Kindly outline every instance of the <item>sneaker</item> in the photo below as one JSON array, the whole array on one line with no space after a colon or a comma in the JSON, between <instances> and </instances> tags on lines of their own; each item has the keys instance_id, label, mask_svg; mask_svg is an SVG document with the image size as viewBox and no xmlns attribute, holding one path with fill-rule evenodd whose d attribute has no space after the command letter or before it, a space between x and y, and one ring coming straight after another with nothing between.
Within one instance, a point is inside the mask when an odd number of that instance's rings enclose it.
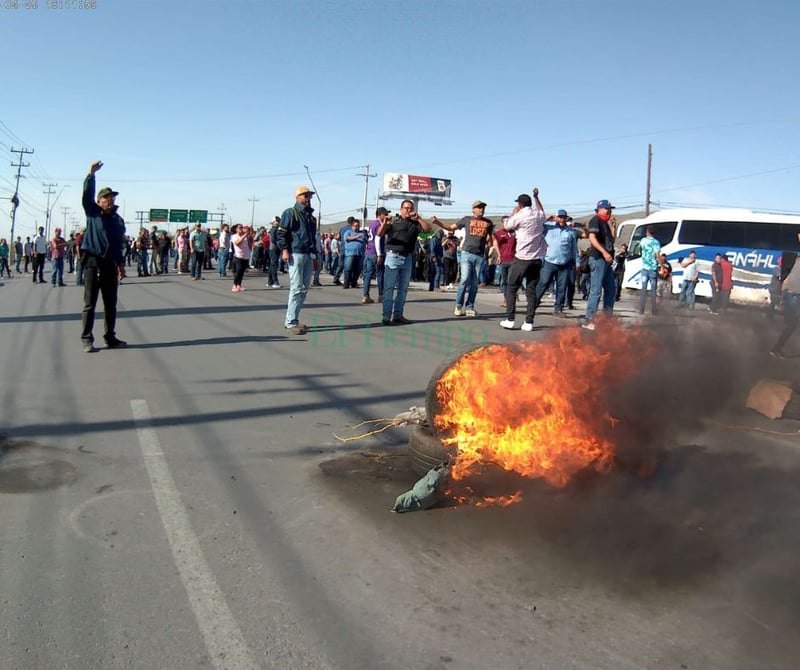
<instances>
[{"instance_id":1,"label":"sneaker","mask_svg":"<svg viewBox=\"0 0 800 670\"><path fill-rule=\"evenodd\" d=\"M272 284L272 288L278 289L282 288L281 287L279 283L274 283L276 284Z\"/></svg>"},{"instance_id":2,"label":"sneaker","mask_svg":"<svg viewBox=\"0 0 800 670\"><path fill-rule=\"evenodd\" d=\"M112 349L121 349L127 347L127 342L115 338L108 340L106 340L106 344L107 348Z\"/></svg>"},{"instance_id":3,"label":"sneaker","mask_svg":"<svg viewBox=\"0 0 800 670\"><path fill-rule=\"evenodd\" d=\"M454 315L457 316L464 316L465 313L462 307L456 305L454 309Z\"/></svg>"},{"instance_id":4,"label":"sneaker","mask_svg":"<svg viewBox=\"0 0 800 670\"><path fill-rule=\"evenodd\" d=\"M566 318L566 316L563 311L556 311L558 312L554 312L553 316L556 318Z\"/></svg>"},{"instance_id":5,"label":"sneaker","mask_svg":"<svg viewBox=\"0 0 800 670\"><path fill-rule=\"evenodd\" d=\"M390 318L384 317L381 319L382 325L387 326L393 325L393 323Z\"/></svg>"},{"instance_id":6,"label":"sneaker","mask_svg":"<svg viewBox=\"0 0 800 670\"><path fill-rule=\"evenodd\" d=\"M505 329L513 330L515 327L515 321L509 319L505 319L500 322L500 326Z\"/></svg>"},{"instance_id":7,"label":"sneaker","mask_svg":"<svg viewBox=\"0 0 800 670\"><path fill-rule=\"evenodd\" d=\"M590 322L586 322L581 325L581 328L591 331L595 331L596 327L594 323Z\"/></svg>"},{"instance_id":8,"label":"sneaker","mask_svg":"<svg viewBox=\"0 0 800 670\"><path fill-rule=\"evenodd\" d=\"M770 352L770 356L779 359L783 359L785 358L784 353L773 350L771 351Z\"/></svg>"},{"instance_id":9,"label":"sneaker","mask_svg":"<svg viewBox=\"0 0 800 670\"><path fill-rule=\"evenodd\" d=\"M374 300L368 296L363 296L361 302L363 304L373 304Z\"/></svg>"},{"instance_id":10,"label":"sneaker","mask_svg":"<svg viewBox=\"0 0 800 670\"><path fill-rule=\"evenodd\" d=\"M295 335L302 335L306 333L306 328L301 325L303 324L295 324L287 328L290 334Z\"/></svg>"},{"instance_id":11,"label":"sneaker","mask_svg":"<svg viewBox=\"0 0 800 670\"><path fill-rule=\"evenodd\" d=\"M83 342L82 347L83 352L86 353L92 353L96 351L95 346L94 348L93 342Z\"/></svg>"},{"instance_id":12,"label":"sneaker","mask_svg":"<svg viewBox=\"0 0 800 670\"><path fill-rule=\"evenodd\" d=\"M413 323L414 322L402 316L396 318L391 321L395 325L408 325Z\"/></svg>"},{"instance_id":13,"label":"sneaker","mask_svg":"<svg viewBox=\"0 0 800 670\"><path fill-rule=\"evenodd\" d=\"M237 292L239 291L239 287L235 285L234 285L231 290L233 292Z\"/></svg>"},{"instance_id":14,"label":"sneaker","mask_svg":"<svg viewBox=\"0 0 800 670\"><path fill-rule=\"evenodd\" d=\"M523 331L528 332L532 332L534 328L533 327L533 323L526 322L522 324L521 329Z\"/></svg>"},{"instance_id":15,"label":"sneaker","mask_svg":"<svg viewBox=\"0 0 800 670\"><path fill-rule=\"evenodd\" d=\"M244 286L239 286L238 289L239 292L242 292L246 290Z\"/></svg>"},{"instance_id":16,"label":"sneaker","mask_svg":"<svg viewBox=\"0 0 800 670\"><path fill-rule=\"evenodd\" d=\"M475 317L479 316L478 312L473 308L474 309L467 309L465 313L467 317Z\"/></svg>"}]
</instances>

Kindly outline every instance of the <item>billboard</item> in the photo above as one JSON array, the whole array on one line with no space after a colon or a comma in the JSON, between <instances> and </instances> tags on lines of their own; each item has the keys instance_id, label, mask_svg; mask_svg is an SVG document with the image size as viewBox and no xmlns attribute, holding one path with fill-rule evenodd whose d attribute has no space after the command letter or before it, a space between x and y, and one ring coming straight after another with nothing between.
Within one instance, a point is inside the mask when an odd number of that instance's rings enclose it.
<instances>
[{"instance_id":1,"label":"billboard","mask_svg":"<svg viewBox=\"0 0 800 670\"><path fill-rule=\"evenodd\" d=\"M383 186L384 192L394 192L400 194L404 194L440 197L449 199L451 196L451 180L433 177L421 176L399 173L384 173L384 177Z\"/></svg>"}]
</instances>

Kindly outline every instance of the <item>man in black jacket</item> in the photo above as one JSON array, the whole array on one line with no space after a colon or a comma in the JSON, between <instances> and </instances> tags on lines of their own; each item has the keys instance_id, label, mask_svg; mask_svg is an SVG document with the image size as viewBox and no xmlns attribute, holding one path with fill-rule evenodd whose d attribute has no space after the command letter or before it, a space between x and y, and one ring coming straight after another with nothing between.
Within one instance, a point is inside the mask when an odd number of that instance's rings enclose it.
<instances>
[{"instance_id":1,"label":"man in black jacket","mask_svg":"<svg viewBox=\"0 0 800 670\"><path fill-rule=\"evenodd\" d=\"M117 338L115 333L118 285L119 279L125 278L125 223L118 213L114 200L118 193L107 186L99 190L95 202L95 173L104 165L99 161L94 161L90 167L90 171L84 181L83 196L83 207L86 214L86 228L81 244L81 262L84 267L84 302L81 338L84 352L95 352L93 330L98 293L102 293L104 308L104 338L109 349L126 348L127 343Z\"/></svg>"}]
</instances>

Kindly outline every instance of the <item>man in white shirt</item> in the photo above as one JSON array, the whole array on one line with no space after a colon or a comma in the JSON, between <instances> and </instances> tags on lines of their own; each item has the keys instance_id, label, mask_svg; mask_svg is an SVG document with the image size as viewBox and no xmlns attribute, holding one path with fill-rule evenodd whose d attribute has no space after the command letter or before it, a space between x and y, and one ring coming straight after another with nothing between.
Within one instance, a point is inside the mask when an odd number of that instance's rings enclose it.
<instances>
[{"instance_id":1,"label":"man in white shirt","mask_svg":"<svg viewBox=\"0 0 800 670\"><path fill-rule=\"evenodd\" d=\"M699 271L695 251L690 251L688 257L683 259L680 264L683 269L683 273L678 304L678 308L686 307L688 309L693 310L695 305L695 289L698 281Z\"/></svg>"},{"instance_id":2,"label":"man in white shirt","mask_svg":"<svg viewBox=\"0 0 800 670\"><path fill-rule=\"evenodd\" d=\"M45 263L46 254L49 244L44 234L44 227L39 227L37 236L35 236L32 244L33 248L33 283L39 283L44 284L43 272Z\"/></svg>"},{"instance_id":3,"label":"man in white shirt","mask_svg":"<svg viewBox=\"0 0 800 670\"><path fill-rule=\"evenodd\" d=\"M515 231L516 243L515 255L510 269L506 297L506 317L499 325L506 329L514 329L517 293L525 279L527 304L525 320L521 327L523 331L532 332L536 305L535 292L547 248L544 233L544 224L547 218L538 196L540 191L535 187L533 191L533 202L528 194L521 194L516 200L517 206L504 224L506 230Z\"/></svg>"}]
</instances>

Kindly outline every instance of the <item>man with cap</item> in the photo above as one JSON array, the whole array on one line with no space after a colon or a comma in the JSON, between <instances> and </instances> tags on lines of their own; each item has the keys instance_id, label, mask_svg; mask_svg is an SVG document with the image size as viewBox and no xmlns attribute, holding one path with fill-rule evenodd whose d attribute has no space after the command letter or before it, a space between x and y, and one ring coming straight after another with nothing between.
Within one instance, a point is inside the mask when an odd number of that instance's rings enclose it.
<instances>
[{"instance_id":1,"label":"man with cap","mask_svg":"<svg viewBox=\"0 0 800 670\"><path fill-rule=\"evenodd\" d=\"M544 234L544 224L547 218L540 200L538 187L533 187L533 201L528 194L522 194L516 199L517 206L504 224L505 230L516 231L516 246L514 258L511 266L506 293L506 317L499 325L506 329L514 329L517 294L525 279L527 304L525 320L521 327L523 331L532 332L536 306L536 289L546 251L546 244Z\"/></svg>"},{"instance_id":2,"label":"man with cap","mask_svg":"<svg viewBox=\"0 0 800 670\"><path fill-rule=\"evenodd\" d=\"M612 267L614 251L614 241L616 232L610 223L614 207L606 198L597 202L594 216L588 221L587 228L590 244L588 261L590 272L590 286L584 323L582 327L591 331L595 330L594 319L599 307L601 292L603 296L603 311L609 315L613 312L616 295L616 284Z\"/></svg>"},{"instance_id":3,"label":"man with cap","mask_svg":"<svg viewBox=\"0 0 800 670\"><path fill-rule=\"evenodd\" d=\"M383 223L390 218L391 211L384 207L378 207L376 211L376 219L371 222L368 228L367 244L364 259L362 304L370 304L374 302L370 295L370 284L373 277L375 277L378 294L378 301L382 303L384 288L384 260L383 237L376 234Z\"/></svg>"},{"instance_id":4,"label":"man with cap","mask_svg":"<svg viewBox=\"0 0 800 670\"><path fill-rule=\"evenodd\" d=\"M32 244L33 276L33 283L45 284L43 274L46 255L49 244L44 232L44 227L40 226L38 229L38 233L34 238Z\"/></svg>"},{"instance_id":5,"label":"man with cap","mask_svg":"<svg viewBox=\"0 0 800 670\"><path fill-rule=\"evenodd\" d=\"M484 261L487 243L492 242L493 222L484 216L486 204L480 200L475 200L472 204L472 216L462 217L456 224L446 225L439 221L435 216L431 218L432 222L449 231L464 230L464 239L461 246L461 278L457 291L455 302L454 315L459 316L477 317L478 313L475 309L475 300L477 295L480 269Z\"/></svg>"},{"instance_id":6,"label":"man with cap","mask_svg":"<svg viewBox=\"0 0 800 670\"><path fill-rule=\"evenodd\" d=\"M554 309L554 317L564 317L564 308L566 300L567 285L571 268L574 264L577 253L577 238L573 229L567 226L568 214L566 210L560 209L555 217L548 217L548 221L555 218L555 224L545 224L545 240L547 248L540 277L536 286L536 307L540 304L542 297L554 281L556 285L556 295Z\"/></svg>"},{"instance_id":7,"label":"man with cap","mask_svg":"<svg viewBox=\"0 0 800 670\"><path fill-rule=\"evenodd\" d=\"M63 280L64 268L64 259L66 252L66 240L63 238L61 228L55 228L53 237L50 241L51 269L51 283L53 287L57 285L61 287L66 286Z\"/></svg>"},{"instance_id":8,"label":"man with cap","mask_svg":"<svg viewBox=\"0 0 800 670\"><path fill-rule=\"evenodd\" d=\"M84 269L84 302L81 339L83 344L83 351L89 353L94 351L93 331L98 293L102 294L104 306L104 338L109 349L125 348L127 343L117 338L115 332L117 309L118 281L125 277L125 223L118 213L114 200L118 193L107 186L99 190L95 202L95 173L104 165L99 160L91 164L89 173L84 181L82 202L86 217L86 227L80 247L81 259Z\"/></svg>"},{"instance_id":9,"label":"man with cap","mask_svg":"<svg viewBox=\"0 0 800 670\"><path fill-rule=\"evenodd\" d=\"M276 237L282 260L287 264L289 271L289 294L284 327L293 335L306 334L307 326L299 322L299 316L307 294L312 275L314 264L317 260L317 222L313 214L314 210L310 205L314 192L305 186L299 186L295 192L296 203L282 213Z\"/></svg>"}]
</instances>

